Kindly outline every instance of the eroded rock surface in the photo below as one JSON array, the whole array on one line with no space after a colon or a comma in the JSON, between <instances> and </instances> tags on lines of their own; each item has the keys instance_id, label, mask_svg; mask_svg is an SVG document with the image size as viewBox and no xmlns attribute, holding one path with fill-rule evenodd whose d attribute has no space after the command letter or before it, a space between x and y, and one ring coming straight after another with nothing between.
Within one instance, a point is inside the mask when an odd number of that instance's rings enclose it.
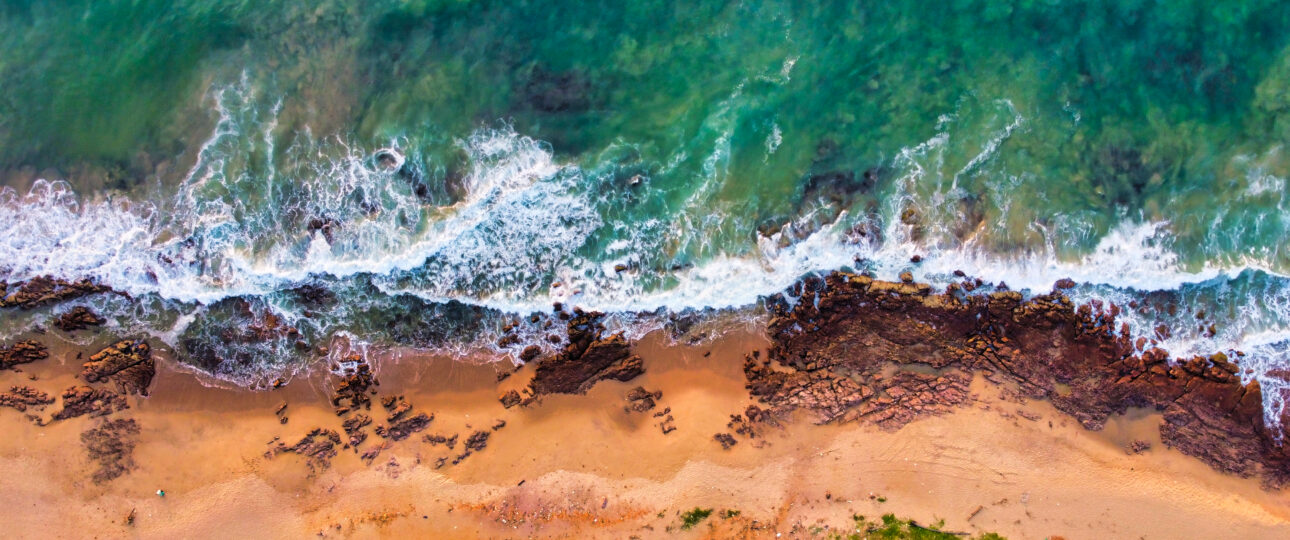
<instances>
[{"instance_id":1,"label":"eroded rock surface","mask_svg":"<svg viewBox=\"0 0 1290 540\"><path fill-rule=\"evenodd\" d=\"M122 340L91 356L83 366L81 377L88 382L111 382L115 384L119 392L127 395L135 393L146 396L152 379L155 375L155 362L152 358L149 344L140 340Z\"/></svg>"},{"instance_id":2,"label":"eroded rock surface","mask_svg":"<svg viewBox=\"0 0 1290 540\"><path fill-rule=\"evenodd\" d=\"M924 284L884 282L841 272L801 282L803 296L818 297L818 301L771 304L774 317L767 330L773 344L765 361L750 356L744 365L749 389L777 417L797 409L812 411L818 421L870 421L893 429L922 414L936 414L967 403L967 386L975 372L990 372L992 380L1014 383L1028 397L1045 398L1089 429L1100 429L1110 415L1123 413L1130 407L1152 407L1163 412L1162 441L1221 470L1244 476L1259 474L1270 484L1279 485L1290 477L1290 456L1264 421L1260 386L1239 382L1240 361L1223 354L1174 360L1147 339L1131 340L1126 325L1116 327L1119 306L1094 303L1077 307L1059 291L1025 300L1020 293L1003 290L986 294L967 294L982 283L969 281L936 295Z\"/></svg>"},{"instance_id":3,"label":"eroded rock surface","mask_svg":"<svg viewBox=\"0 0 1290 540\"><path fill-rule=\"evenodd\" d=\"M87 307L83 306L77 306L72 309L64 313L54 320L52 324L57 328L66 332L86 329L90 326L99 326L104 324L106 320L100 317Z\"/></svg>"},{"instance_id":4,"label":"eroded rock surface","mask_svg":"<svg viewBox=\"0 0 1290 540\"><path fill-rule=\"evenodd\" d=\"M342 444L340 435L332 429L317 428L311 431L294 444L289 446L279 442L275 448L266 453L266 457L272 457L282 453L292 453L304 457L310 469L314 474L330 468L331 461L338 453L337 447Z\"/></svg>"},{"instance_id":5,"label":"eroded rock surface","mask_svg":"<svg viewBox=\"0 0 1290 540\"><path fill-rule=\"evenodd\" d=\"M69 300L96 293L113 291L108 287L96 284L90 280L86 279L73 282L46 276L34 278L25 282L11 283L0 282L0 308L13 307L24 309L29 309L48 304Z\"/></svg>"},{"instance_id":6,"label":"eroded rock surface","mask_svg":"<svg viewBox=\"0 0 1290 540\"><path fill-rule=\"evenodd\" d=\"M47 349L42 343L32 340L18 342L7 346L0 346L0 370L11 369L15 366L29 363L48 358L49 354Z\"/></svg>"},{"instance_id":7,"label":"eroded rock surface","mask_svg":"<svg viewBox=\"0 0 1290 540\"><path fill-rule=\"evenodd\" d=\"M39 390L30 387L20 386L12 386L9 391L0 393L0 407L8 407L13 408L21 412L25 412L29 407L36 408L42 408L47 405L51 404L56 400L48 394Z\"/></svg>"},{"instance_id":8,"label":"eroded rock surface","mask_svg":"<svg viewBox=\"0 0 1290 540\"><path fill-rule=\"evenodd\" d=\"M62 393L63 408L53 415L52 420L64 420L86 415L93 417L105 416L128 408L128 404L123 396L106 390L83 385L69 388Z\"/></svg>"},{"instance_id":9,"label":"eroded rock surface","mask_svg":"<svg viewBox=\"0 0 1290 540\"><path fill-rule=\"evenodd\" d=\"M558 355L539 361L529 388L536 397L545 394L583 394L597 382L609 379L627 382L644 372L641 358L631 353L631 345L620 333L604 337L605 328L600 322L603 314L595 312L585 313L578 311L568 322L568 343Z\"/></svg>"}]
</instances>

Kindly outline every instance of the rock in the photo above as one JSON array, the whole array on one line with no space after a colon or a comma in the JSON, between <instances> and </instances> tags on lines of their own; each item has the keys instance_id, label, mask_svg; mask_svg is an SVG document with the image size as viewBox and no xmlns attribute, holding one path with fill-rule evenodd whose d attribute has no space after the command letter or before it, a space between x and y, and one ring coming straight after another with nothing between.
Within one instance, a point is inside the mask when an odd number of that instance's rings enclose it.
<instances>
[{"instance_id":1,"label":"rock","mask_svg":"<svg viewBox=\"0 0 1290 540\"><path fill-rule=\"evenodd\" d=\"M553 72L539 66L532 69L527 81L518 94L528 106L539 111L548 113L571 112L581 112L590 106L590 96L591 84L580 70L572 70Z\"/></svg>"},{"instance_id":2,"label":"rock","mask_svg":"<svg viewBox=\"0 0 1290 540\"><path fill-rule=\"evenodd\" d=\"M138 424L134 419L116 419L103 422L98 426L81 433L81 439L91 461L96 462L97 467L91 479L97 484L105 483L123 475L136 467L132 454L140 431Z\"/></svg>"},{"instance_id":3,"label":"rock","mask_svg":"<svg viewBox=\"0 0 1290 540\"><path fill-rule=\"evenodd\" d=\"M911 272L906 271L899 274L899 278L902 283L913 283L913 276Z\"/></svg>"},{"instance_id":4,"label":"rock","mask_svg":"<svg viewBox=\"0 0 1290 540\"><path fill-rule=\"evenodd\" d=\"M341 370L340 379L332 398L332 404L338 416L360 409L369 410L371 406L371 399L368 391L376 382L370 366L362 356L355 354L347 357L343 360L345 367Z\"/></svg>"},{"instance_id":5,"label":"rock","mask_svg":"<svg viewBox=\"0 0 1290 540\"><path fill-rule=\"evenodd\" d=\"M519 393L513 389L501 396L500 401L503 406L508 409L521 403L522 399Z\"/></svg>"},{"instance_id":6,"label":"rock","mask_svg":"<svg viewBox=\"0 0 1290 540\"><path fill-rule=\"evenodd\" d=\"M728 450L739 442L729 433L716 433L713 438L722 446L723 450Z\"/></svg>"},{"instance_id":7,"label":"rock","mask_svg":"<svg viewBox=\"0 0 1290 540\"><path fill-rule=\"evenodd\" d=\"M33 388L21 386L12 386L8 392L0 393L0 406L13 408L21 412L25 412L30 407L40 408L43 409L47 405L52 404L55 400L46 393Z\"/></svg>"},{"instance_id":8,"label":"rock","mask_svg":"<svg viewBox=\"0 0 1290 540\"><path fill-rule=\"evenodd\" d=\"M1259 384L1241 384L1238 367L1224 356L1171 359L1164 351L1144 343L1145 350L1133 343L1126 329L1116 321L1120 307L1097 302L1076 306L1060 292L1028 298L1003 288L986 295L933 294L912 283L884 283L865 276L837 272L826 277L804 279L803 288L820 292L816 302L767 302L772 318L767 331L773 345L765 361L747 357L744 370L751 395L776 418L798 410L808 411L820 422L869 422L893 430L923 415L939 414L970 403L968 384L976 371L987 373L988 379L1020 388L1019 398L1044 398L1089 429L1100 429L1111 414L1123 414L1129 407L1153 407L1164 412L1160 428L1164 443L1203 460L1218 469L1240 475L1260 475L1272 486L1290 480L1290 448L1278 445L1279 434L1265 424Z\"/></svg>"},{"instance_id":9,"label":"rock","mask_svg":"<svg viewBox=\"0 0 1290 540\"><path fill-rule=\"evenodd\" d=\"M488 431L476 431L465 441L465 449L474 452L481 451L486 448L488 440L492 434Z\"/></svg>"},{"instance_id":10,"label":"rock","mask_svg":"<svg viewBox=\"0 0 1290 540\"><path fill-rule=\"evenodd\" d=\"M454 449L458 440L458 436L456 433L450 438L440 434L433 435L427 435L422 439L426 442L432 445L438 445L442 444L451 450Z\"/></svg>"},{"instance_id":11,"label":"rock","mask_svg":"<svg viewBox=\"0 0 1290 540\"><path fill-rule=\"evenodd\" d=\"M109 391L88 386L77 386L66 389L62 394L63 408L54 414L52 419L56 421L87 415L94 417L103 416L129 408L128 404L123 396Z\"/></svg>"},{"instance_id":12,"label":"rock","mask_svg":"<svg viewBox=\"0 0 1290 540\"><path fill-rule=\"evenodd\" d=\"M599 323L603 313L578 313L568 323L569 342L558 355L543 360L538 363L530 388L534 396L557 393L572 394L584 393L597 382L608 379L627 381L639 375L644 371L641 359L631 353L631 346L619 333L603 338L604 326Z\"/></svg>"},{"instance_id":13,"label":"rock","mask_svg":"<svg viewBox=\"0 0 1290 540\"><path fill-rule=\"evenodd\" d=\"M90 383L112 381L117 387L119 392L125 394L137 393L144 396L148 395L148 388L155 373L155 363L151 357L149 345L143 341L124 340L116 343L91 356L88 362L84 363L81 378Z\"/></svg>"},{"instance_id":14,"label":"rock","mask_svg":"<svg viewBox=\"0 0 1290 540\"><path fill-rule=\"evenodd\" d=\"M658 424L663 434L666 435L676 430L674 422L674 417L669 414Z\"/></svg>"},{"instance_id":15,"label":"rock","mask_svg":"<svg viewBox=\"0 0 1290 540\"><path fill-rule=\"evenodd\" d=\"M1057 280L1054 284L1054 288L1057 290L1064 290L1073 288L1077 285L1072 279L1066 278Z\"/></svg>"},{"instance_id":16,"label":"rock","mask_svg":"<svg viewBox=\"0 0 1290 540\"><path fill-rule=\"evenodd\" d=\"M76 306L71 310L61 315L53 321L53 326L63 331L68 332L85 329L90 326L98 326L104 324L106 320L96 315L88 308L84 306Z\"/></svg>"},{"instance_id":17,"label":"rock","mask_svg":"<svg viewBox=\"0 0 1290 540\"><path fill-rule=\"evenodd\" d=\"M73 299L92 294L103 292L112 292L111 288L98 285L87 279L73 282L45 276L31 279L25 282L6 284L0 281L0 308L15 307L26 309Z\"/></svg>"},{"instance_id":18,"label":"rock","mask_svg":"<svg viewBox=\"0 0 1290 540\"><path fill-rule=\"evenodd\" d=\"M290 446L280 443L271 451L266 453L266 457L272 457L282 453L291 453L299 455L306 459L307 464L312 472L316 474L330 467L331 461L338 453L337 446L341 445L341 439L338 433L330 429L316 428L308 433L296 443Z\"/></svg>"},{"instance_id":19,"label":"rock","mask_svg":"<svg viewBox=\"0 0 1290 540\"><path fill-rule=\"evenodd\" d=\"M519 356L521 362L527 363L537 358L541 353L541 348L536 345L529 345L522 350Z\"/></svg>"},{"instance_id":20,"label":"rock","mask_svg":"<svg viewBox=\"0 0 1290 540\"><path fill-rule=\"evenodd\" d=\"M421 431L427 427L429 423L433 420L433 416L422 413L390 423L389 427L381 426L377 427L375 431L378 436L396 441L402 440L417 432Z\"/></svg>"},{"instance_id":21,"label":"rock","mask_svg":"<svg viewBox=\"0 0 1290 540\"><path fill-rule=\"evenodd\" d=\"M343 421L342 428L348 437L348 446L356 448L365 441L367 437L367 433L363 432L362 428L372 423L371 417L362 413L356 413Z\"/></svg>"},{"instance_id":22,"label":"rock","mask_svg":"<svg viewBox=\"0 0 1290 540\"><path fill-rule=\"evenodd\" d=\"M655 408L657 400L661 399L662 391L651 392L639 386L633 389L627 394L626 398L629 403L624 410L628 412L645 412Z\"/></svg>"},{"instance_id":23,"label":"rock","mask_svg":"<svg viewBox=\"0 0 1290 540\"><path fill-rule=\"evenodd\" d=\"M0 347L0 370L11 369L16 365L25 364L48 358L49 354L47 348L42 344L33 340L21 341L9 346Z\"/></svg>"}]
</instances>

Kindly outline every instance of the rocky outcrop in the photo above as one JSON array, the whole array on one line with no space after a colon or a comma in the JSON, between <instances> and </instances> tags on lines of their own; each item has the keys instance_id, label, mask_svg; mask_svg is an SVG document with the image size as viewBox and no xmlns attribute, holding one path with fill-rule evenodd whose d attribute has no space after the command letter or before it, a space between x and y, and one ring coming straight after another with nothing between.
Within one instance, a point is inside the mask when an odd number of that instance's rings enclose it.
<instances>
[{"instance_id":1,"label":"rocky outcrop","mask_svg":"<svg viewBox=\"0 0 1290 540\"><path fill-rule=\"evenodd\" d=\"M105 323L106 320L98 316L86 306L77 306L69 311L64 313L55 319L52 324L57 328L63 331L68 332L85 329L91 326L99 326Z\"/></svg>"},{"instance_id":2,"label":"rocky outcrop","mask_svg":"<svg viewBox=\"0 0 1290 540\"><path fill-rule=\"evenodd\" d=\"M28 309L73 299L92 294L103 292L112 292L111 288L97 284L87 279L73 282L47 276L34 278L28 281L9 284L0 282L0 308L15 307L23 309Z\"/></svg>"},{"instance_id":3,"label":"rocky outcrop","mask_svg":"<svg viewBox=\"0 0 1290 540\"><path fill-rule=\"evenodd\" d=\"M132 454L140 432L140 428L134 419L116 419L107 421L81 434L81 439L91 461L95 462L97 467L91 478L97 484L101 484L122 476L136 467Z\"/></svg>"},{"instance_id":4,"label":"rocky outcrop","mask_svg":"<svg viewBox=\"0 0 1290 540\"><path fill-rule=\"evenodd\" d=\"M922 414L936 414L967 403L967 385L975 373L987 373L991 380L1013 384L1030 397L1046 399L1090 429L1100 429L1110 415L1123 413L1130 407L1152 407L1163 412L1162 441L1225 471L1245 476L1259 474L1276 486L1290 478L1290 455L1264 421L1260 385L1240 383L1240 355L1173 359L1147 339L1131 340L1127 326L1116 326L1119 306L1094 303L1077 307L1059 291L1027 299L1017 292L968 293L982 285L978 280L951 285L945 293L934 294L926 284L882 282L854 274L835 273L825 277L802 281L802 295L819 298L794 304L771 302L772 320L767 329L773 344L765 361L750 356L744 365L749 390L778 417L798 409L811 411L819 422L868 421L894 429Z\"/></svg>"},{"instance_id":5,"label":"rocky outcrop","mask_svg":"<svg viewBox=\"0 0 1290 540\"><path fill-rule=\"evenodd\" d=\"M115 384L119 392L126 395L131 394L148 395L148 389L155 374L155 362L151 357L150 346L142 340L122 340L91 356L88 362L84 363L81 377L88 382L111 382Z\"/></svg>"},{"instance_id":6,"label":"rocky outcrop","mask_svg":"<svg viewBox=\"0 0 1290 540\"><path fill-rule=\"evenodd\" d=\"M655 408L658 400L662 399L662 391L656 391L651 392L640 386L638 386L629 391L625 398L629 402L624 408L626 412L636 412L641 413L646 412Z\"/></svg>"},{"instance_id":7,"label":"rocky outcrop","mask_svg":"<svg viewBox=\"0 0 1290 540\"><path fill-rule=\"evenodd\" d=\"M583 394L598 381L609 379L627 382L644 372L642 360L631 352L630 344L619 333L604 337L605 328L600 322L603 314L595 312L585 313L577 309L568 322L568 343L558 355L539 361L529 388L534 396L559 393L566 394Z\"/></svg>"},{"instance_id":8,"label":"rocky outcrop","mask_svg":"<svg viewBox=\"0 0 1290 540\"><path fill-rule=\"evenodd\" d=\"M331 461L338 453L337 447L341 445L341 439L338 433L333 430L318 428L311 431L294 444L289 446L280 442L272 449L265 454L266 457L272 457L284 453L291 453L299 455L305 459L311 471L316 474L330 467Z\"/></svg>"},{"instance_id":9,"label":"rocky outcrop","mask_svg":"<svg viewBox=\"0 0 1290 540\"><path fill-rule=\"evenodd\" d=\"M123 396L109 391L88 386L77 386L66 389L62 394L63 408L53 415L52 420L64 420L86 415L93 417L105 416L128 408L128 404Z\"/></svg>"},{"instance_id":10,"label":"rocky outcrop","mask_svg":"<svg viewBox=\"0 0 1290 540\"><path fill-rule=\"evenodd\" d=\"M30 387L20 386L12 386L8 392L0 392L0 407L9 407L24 413L29 407L42 408L47 405L52 404L55 400L46 393Z\"/></svg>"},{"instance_id":11,"label":"rocky outcrop","mask_svg":"<svg viewBox=\"0 0 1290 540\"><path fill-rule=\"evenodd\" d=\"M12 345L0 347L0 370L11 369L15 366L29 363L48 358L48 349L42 344L33 340L16 342Z\"/></svg>"}]
</instances>

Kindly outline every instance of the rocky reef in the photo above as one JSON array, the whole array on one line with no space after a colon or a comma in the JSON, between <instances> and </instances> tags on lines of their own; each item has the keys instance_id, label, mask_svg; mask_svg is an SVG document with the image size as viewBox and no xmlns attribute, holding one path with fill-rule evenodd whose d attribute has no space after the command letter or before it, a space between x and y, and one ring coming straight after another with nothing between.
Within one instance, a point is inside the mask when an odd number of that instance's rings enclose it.
<instances>
[{"instance_id":1,"label":"rocky reef","mask_svg":"<svg viewBox=\"0 0 1290 540\"><path fill-rule=\"evenodd\" d=\"M28 309L102 292L112 292L111 288L97 284L90 280L69 281L46 276L34 278L23 282L13 283L0 282L0 308L16 307L24 309Z\"/></svg>"},{"instance_id":2,"label":"rocky reef","mask_svg":"<svg viewBox=\"0 0 1290 540\"><path fill-rule=\"evenodd\" d=\"M797 303L770 301L773 318L767 329L772 345L766 358L748 357L745 363L748 390L779 418L795 410L809 411L819 423L861 421L895 429L921 415L942 413L967 402L969 381L978 373L995 382L1014 385L1026 396L1045 399L1089 429L1101 429L1110 415L1124 413L1131 407L1153 408L1163 413L1159 431L1164 442L1221 470L1242 476L1260 475L1269 486L1282 486L1290 476L1290 454L1280 441L1280 429L1265 424L1260 385L1240 382L1241 354L1174 359L1147 338L1131 339L1126 325L1116 326L1121 307L1096 303L1076 306L1059 290L1027 299L1013 291L984 292L979 281L966 280L936 294L925 284L883 282L859 275L839 272L801 282L803 294Z\"/></svg>"},{"instance_id":3,"label":"rocky reef","mask_svg":"<svg viewBox=\"0 0 1290 540\"><path fill-rule=\"evenodd\" d=\"M546 394L583 394L598 381L611 379L621 381L629 381L644 372L642 360L631 352L631 344L619 334L604 336L606 329L601 322L603 314L596 312L585 312L576 309L567 324L568 343L559 354L539 361L529 388L534 397Z\"/></svg>"}]
</instances>

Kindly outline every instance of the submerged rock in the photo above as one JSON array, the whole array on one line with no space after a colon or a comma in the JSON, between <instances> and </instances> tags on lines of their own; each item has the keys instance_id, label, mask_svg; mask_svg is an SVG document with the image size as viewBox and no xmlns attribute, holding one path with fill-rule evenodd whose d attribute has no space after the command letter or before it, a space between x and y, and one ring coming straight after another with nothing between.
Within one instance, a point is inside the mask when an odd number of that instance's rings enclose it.
<instances>
[{"instance_id":1,"label":"submerged rock","mask_svg":"<svg viewBox=\"0 0 1290 540\"><path fill-rule=\"evenodd\" d=\"M117 419L107 421L81 434L81 439L91 460L98 464L92 478L96 484L101 484L122 476L136 467L132 454L140 431L138 424L134 419Z\"/></svg>"}]
</instances>

